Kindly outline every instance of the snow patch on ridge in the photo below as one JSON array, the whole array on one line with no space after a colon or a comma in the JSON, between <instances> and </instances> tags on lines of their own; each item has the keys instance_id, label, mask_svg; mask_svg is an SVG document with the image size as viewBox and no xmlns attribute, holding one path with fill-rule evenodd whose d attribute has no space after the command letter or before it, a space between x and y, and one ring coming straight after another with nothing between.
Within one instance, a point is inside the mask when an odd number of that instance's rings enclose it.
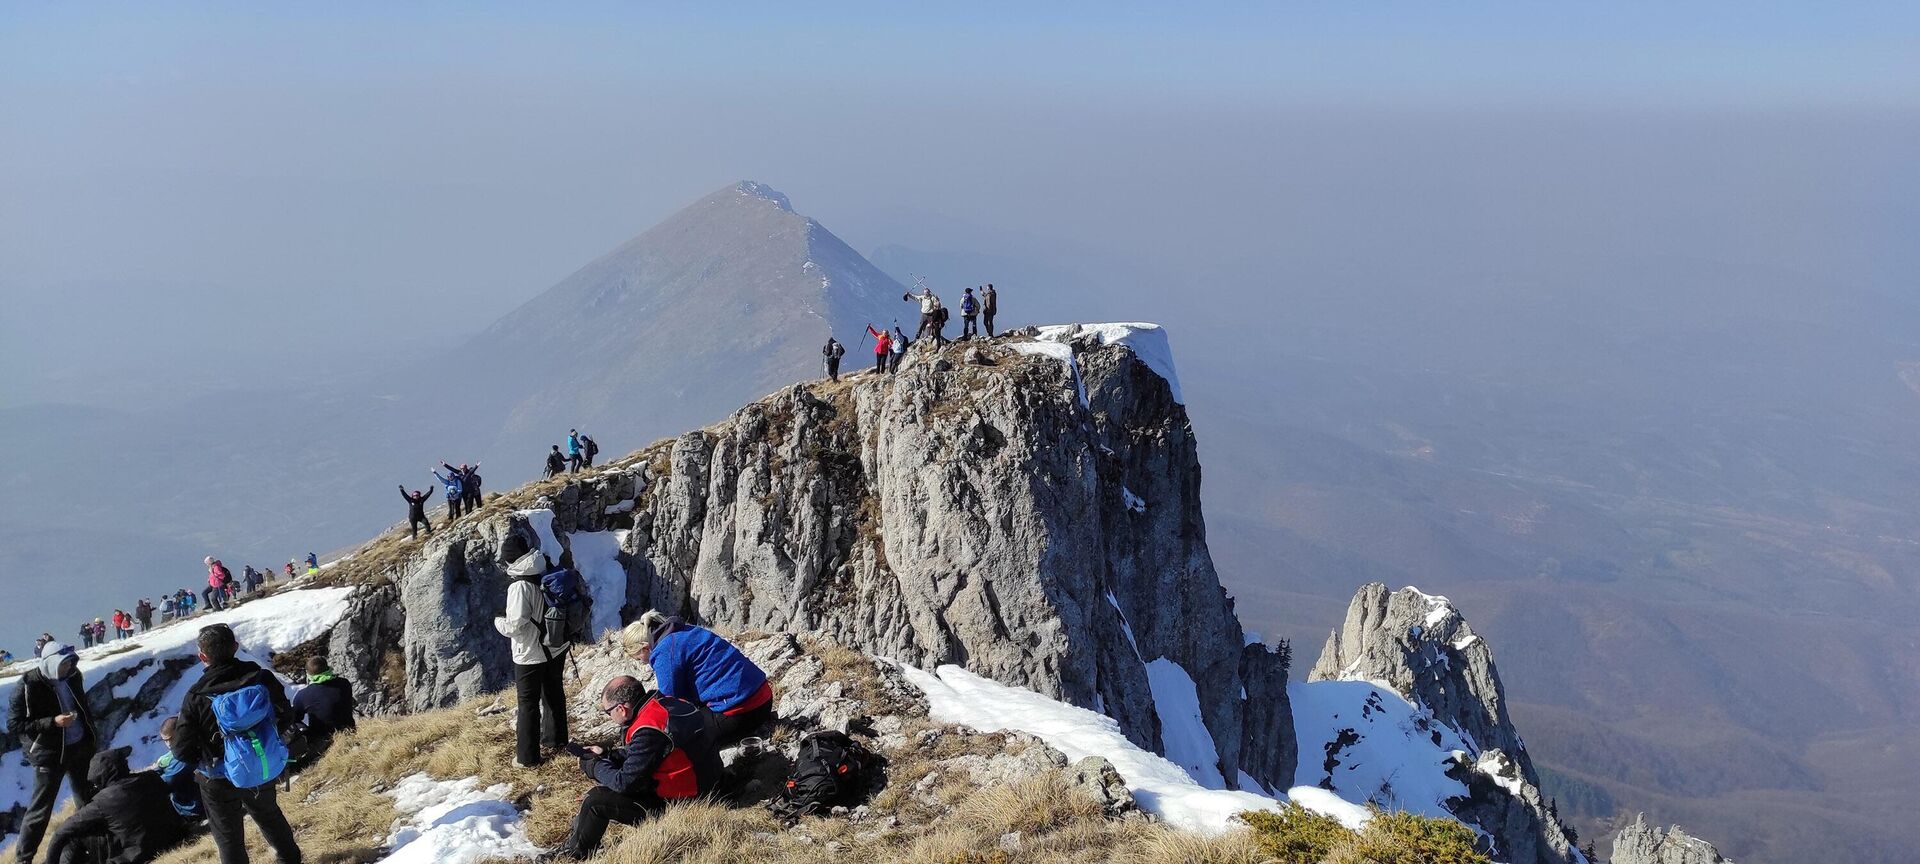
<instances>
[{"instance_id":1,"label":"snow patch on ridge","mask_svg":"<svg viewBox=\"0 0 1920 864\"><path fill-rule=\"evenodd\" d=\"M789 199L784 194L765 184L749 180L744 180L736 185L736 191L742 196L762 199L772 202L785 212L793 212Z\"/></svg>"},{"instance_id":2,"label":"snow patch on ridge","mask_svg":"<svg viewBox=\"0 0 1920 864\"><path fill-rule=\"evenodd\" d=\"M1166 657L1161 657L1146 664L1146 671L1161 729L1161 738L1166 758L1183 768L1195 782L1208 788L1225 788L1225 783L1218 766L1219 759L1215 742L1204 722L1196 686L1190 676L1180 664Z\"/></svg>"},{"instance_id":3,"label":"snow patch on ridge","mask_svg":"<svg viewBox=\"0 0 1920 864\"><path fill-rule=\"evenodd\" d=\"M1158 324L1139 322L1053 325L1040 327L1037 338L1043 342L1063 342L1072 336L1097 335L1102 345L1122 344L1153 371L1168 382L1174 402L1185 405L1174 362L1172 350L1165 329Z\"/></svg>"},{"instance_id":4,"label":"snow patch on ridge","mask_svg":"<svg viewBox=\"0 0 1920 864\"><path fill-rule=\"evenodd\" d=\"M575 532L569 534L574 566L587 585L593 600L592 620L589 629L589 636L596 640L606 632L621 628L621 610L626 602L627 573L619 560L620 548L627 532L621 531Z\"/></svg>"},{"instance_id":5,"label":"snow patch on ridge","mask_svg":"<svg viewBox=\"0 0 1920 864\"><path fill-rule=\"evenodd\" d=\"M1104 715L1047 698L1032 691L997 683L952 665L941 666L933 673L903 664L902 673L926 694L932 716L939 721L968 726L984 732L1012 730L1032 733L1073 760L1098 755L1114 765L1142 807L1176 827L1215 835L1233 827L1232 816L1246 810L1277 810L1277 800L1252 792L1205 787L1170 760L1136 746L1121 733L1117 721Z\"/></svg>"},{"instance_id":6,"label":"snow patch on ridge","mask_svg":"<svg viewBox=\"0 0 1920 864\"><path fill-rule=\"evenodd\" d=\"M1391 810L1403 810L1437 818L1454 818L1445 802L1469 795L1464 784L1446 775L1457 759L1477 749L1424 708L1409 702L1390 688L1363 681L1320 681L1288 685L1300 754L1294 780L1295 786L1318 787L1356 804L1374 803Z\"/></svg>"},{"instance_id":7,"label":"snow patch on ridge","mask_svg":"<svg viewBox=\"0 0 1920 864\"><path fill-rule=\"evenodd\" d=\"M475 776L453 781L438 781L422 773L405 777L387 794L395 798L395 809L406 817L397 821L387 842L389 853L380 864L460 864L498 858L532 858L541 852L526 836L523 817L508 799L512 787L504 783L481 789Z\"/></svg>"}]
</instances>

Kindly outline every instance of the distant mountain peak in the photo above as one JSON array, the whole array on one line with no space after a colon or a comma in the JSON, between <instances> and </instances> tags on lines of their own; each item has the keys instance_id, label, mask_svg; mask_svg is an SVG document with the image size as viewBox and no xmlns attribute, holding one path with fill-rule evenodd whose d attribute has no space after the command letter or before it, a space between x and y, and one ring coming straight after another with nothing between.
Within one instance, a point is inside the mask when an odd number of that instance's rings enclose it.
<instances>
[{"instance_id":1,"label":"distant mountain peak","mask_svg":"<svg viewBox=\"0 0 1920 864\"><path fill-rule=\"evenodd\" d=\"M782 210L788 212L794 212L787 196L770 186L753 180L741 180L732 187L741 196L763 199L774 203Z\"/></svg>"}]
</instances>

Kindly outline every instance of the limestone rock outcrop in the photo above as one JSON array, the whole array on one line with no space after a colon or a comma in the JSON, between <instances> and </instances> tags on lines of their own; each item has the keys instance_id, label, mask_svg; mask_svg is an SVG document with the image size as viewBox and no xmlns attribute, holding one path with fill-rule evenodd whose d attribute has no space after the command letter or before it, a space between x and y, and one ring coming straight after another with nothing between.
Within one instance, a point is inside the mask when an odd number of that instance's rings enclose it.
<instances>
[{"instance_id":1,"label":"limestone rock outcrop","mask_svg":"<svg viewBox=\"0 0 1920 864\"><path fill-rule=\"evenodd\" d=\"M650 606L724 630L815 633L871 654L925 667L949 664L1111 715L1137 744L1161 750L1161 732L1145 664L1165 657L1192 679L1225 782L1236 785L1242 772L1273 788L1290 786L1295 756L1284 655L1246 640L1207 552L1195 439L1176 386L1124 344L1070 329L1053 335L1041 354L1017 350L1025 336L967 346L991 364L957 362L963 349L916 349L895 375L793 385L745 407L722 423L680 436L592 472L548 481L495 500L387 567L394 599L350 617L360 635L339 637L333 650L354 657L355 672L405 682L397 702L414 709L446 705L510 682L507 647L490 626L503 603L506 564L532 547L582 561L583 534L618 562L620 622ZM398 662L366 639L395 632L390 609L400 609Z\"/></svg>"},{"instance_id":2,"label":"limestone rock outcrop","mask_svg":"<svg viewBox=\"0 0 1920 864\"><path fill-rule=\"evenodd\" d=\"M1371 681L1390 688L1460 734L1470 751L1459 754L1449 775L1466 785L1470 794L1447 804L1456 817L1488 834L1495 859L1512 864L1568 864L1584 859L1552 812L1526 749L1507 714L1505 694L1489 648L1446 599L1408 588L1390 592L1386 585L1372 582L1357 591L1341 628L1330 635L1319 660L1309 674L1309 681Z\"/></svg>"},{"instance_id":3,"label":"limestone rock outcrop","mask_svg":"<svg viewBox=\"0 0 1920 864\"><path fill-rule=\"evenodd\" d=\"M1663 830L1646 822L1644 814L1637 814L1633 822L1623 827L1614 839L1611 864L1730 864L1712 844L1689 835L1676 826Z\"/></svg>"}]
</instances>

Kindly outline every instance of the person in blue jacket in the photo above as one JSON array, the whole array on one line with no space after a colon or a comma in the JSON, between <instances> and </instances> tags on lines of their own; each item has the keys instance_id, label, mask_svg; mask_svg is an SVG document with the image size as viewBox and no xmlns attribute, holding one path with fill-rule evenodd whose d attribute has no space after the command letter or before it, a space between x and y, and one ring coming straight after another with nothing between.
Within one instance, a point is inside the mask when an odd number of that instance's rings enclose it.
<instances>
[{"instance_id":1,"label":"person in blue jacket","mask_svg":"<svg viewBox=\"0 0 1920 864\"><path fill-rule=\"evenodd\" d=\"M774 719L773 691L765 673L728 640L709 630L651 609L620 633L624 649L633 657L649 664L655 673L657 688L663 695L704 704L717 715L718 740L723 747L753 734Z\"/></svg>"},{"instance_id":2,"label":"person in blue jacket","mask_svg":"<svg viewBox=\"0 0 1920 864\"><path fill-rule=\"evenodd\" d=\"M169 748L160 758L154 767L169 790L169 802L177 813L183 818L196 823L205 818L200 789L194 775L194 766L175 757L170 750L178 721L178 716L170 716L163 721L160 730L161 741Z\"/></svg>"},{"instance_id":3,"label":"person in blue jacket","mask_svg":"<svg viewBox=\"0 0 1920 864\"><path fill-rule=\"evenodd\" d=\"M464 494L463 478L459 471L448 466L447 474L443 475L437 470L429 470L444 487L448 516L448 526L452 526L453 520L462 515L462 502Z\"/></svg>"},{"instance_id":4,"label":"person in blue jacket","mask_svg":"<svg viewBox=\"0 0 1920 864\"><path fill-rule=\"evenodd\" d=\"M578 472L584 463L583 446L579 433L575 430L571 430L567 440L569 472Z\"/></svg>"}]
</instances>

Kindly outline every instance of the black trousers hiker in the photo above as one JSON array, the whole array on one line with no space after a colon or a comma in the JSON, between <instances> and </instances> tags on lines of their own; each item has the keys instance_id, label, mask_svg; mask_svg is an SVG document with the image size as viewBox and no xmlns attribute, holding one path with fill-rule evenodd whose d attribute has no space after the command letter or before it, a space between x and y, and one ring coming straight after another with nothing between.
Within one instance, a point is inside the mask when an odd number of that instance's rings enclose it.
<instances>
[{"instance_id":1,"label":"black trousers hiker","mask_svg":"<svg viewBox=\"0 0 1920 864\"><path fill-rule=\"evenodd\" d=\"M516 760L525 766L539 765L542 725L542 710L544 706L550 724L545 744L557 750L568 742L566 699L563 684L563 669L566 659L564 654L544 663L529 665L514 664L516 700Z\"/></svg>"},{"instance_id":2,"label":"black trousers hiker","mask_svg":"<svg viewBox=\"0 0 1920 864\"><path fill-rule=\"evenodd\" d=\"M65 780L70 783L75 798L82 805L90 802L96 790L88 779L89 763L96 751L90 740L65 748L58 764L34 767L34 787L25 813L19 825L19 835L15 848L16 858L22 862L31 862L42 842L55 806L61 782Z\"/></svg>"},{"instance_id":3,"label":"black trousers hiker","mask_svg":"<svg viewBox=\"0 0 1920 864\"><path fill-rule=\"evenodd\" d=\"M302 856L291 827L277 801L276 784L272 782L250 789L239 789L224 779L199 776L197 780L207 814L209 830L218 850L221 864L249 864L244 833L244 818L250 816L280 864L300 864Z\"/></svg>"},{"instance_id":4,"label":"black trousers hiker","mask_svg":"<svg viewBox=\"0 0 1920 864\"><path fill-rule=\"evenodd\" d=\"M595 786L585 795L563 852L578 860L586 858L599 848L610 824L636 825L664 811L665 802L654 795L635 798L622 795L605 786Z\"/></svg>"}]
</instances>

